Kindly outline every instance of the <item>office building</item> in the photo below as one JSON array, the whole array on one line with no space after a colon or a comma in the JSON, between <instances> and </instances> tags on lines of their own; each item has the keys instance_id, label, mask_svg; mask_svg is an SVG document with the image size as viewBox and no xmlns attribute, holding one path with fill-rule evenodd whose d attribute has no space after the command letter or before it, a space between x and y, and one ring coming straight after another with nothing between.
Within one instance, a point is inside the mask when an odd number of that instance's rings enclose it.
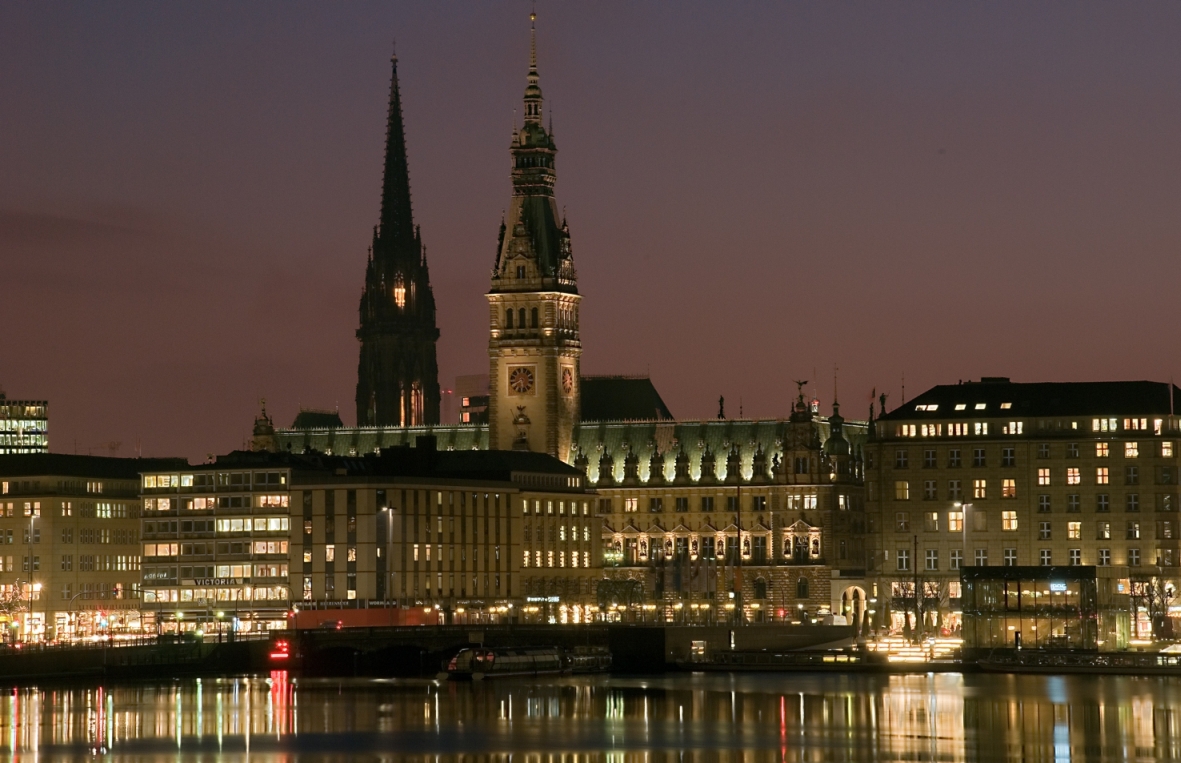
<instances>
[{"instance_id":1,"label":"office building","mask_svg":"<svg viewBox=\"0 0 1181 763\"><path fill-rule=\"evenodd\" d=\"M0 455L0 620L6 638L20 640L64 640L100 635L138 635L152 628L140 612L139 473L143 470L183 467L183 459L135 459L56 454Z\"/></svg>"},{"instance_id":2,"label":"office building","mask_svg":"<svg viewBox=\"0 0 1181 763\"><path fill-rule=\"evenodd\" d=\"M1169 601L1181 559L1181 531L1177 503L1179 419L1174 413L1181 396L1172 384L1145 381L1113 382L1015 383L1006 378L984 378L980 381L936 386L877 419L871 426L867 452L867 500L873 576L892 616L880 624L898 629L915 621L915 592L920 591L919 611L929 628L954 631L959 627L960 569L964 566L1127 566L1134 590L1155 584ZM1174 605L1141 603L1136 625L1139 635L1151 633L1153 612Z\"/></svg>"}]
</instances>

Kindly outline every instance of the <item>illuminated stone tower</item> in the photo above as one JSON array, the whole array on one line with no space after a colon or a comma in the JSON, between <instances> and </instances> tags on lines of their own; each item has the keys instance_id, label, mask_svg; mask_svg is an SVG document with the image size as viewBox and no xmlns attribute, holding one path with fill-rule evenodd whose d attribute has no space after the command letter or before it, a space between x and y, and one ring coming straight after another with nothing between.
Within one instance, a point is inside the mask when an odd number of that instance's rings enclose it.
<instances>
[{"instance_id":1,"label":"illuminated stone tower","mask_svg":"<svg viewBox=\"0 0 1181 763\"><path fill-rule=\"evenodd\" d=\"M380 224L375 228L360 305L360 326L356 334L361 343L356 398L358 426L414 426L439 423L440 395L435 347L439 334L425 251L418 228L413 222L406 150L397 73L397 60L394 56L390 92Z\"/></svg>"},{"instance_id":2,"label":"illuminated stone tower","mask_svg":"<svg viewBox=\"0 0 1181 763\"><path fill-rule=\"evenodd\" d=\"M497 257L487 297L490 305L490 337L489 346L491 391L489 409L490 447L494 449L524 449L547 453L569 461L574 424L579 419L580 385L579 297L567 223L559 217L554 195L556 149L551 132L543 126L543 102L536 62L535 30L531 30L531 55L524 100L524 124L514 132L511 147L513 193L506 220L502 221Z\"/></svg>"}]
</instances>

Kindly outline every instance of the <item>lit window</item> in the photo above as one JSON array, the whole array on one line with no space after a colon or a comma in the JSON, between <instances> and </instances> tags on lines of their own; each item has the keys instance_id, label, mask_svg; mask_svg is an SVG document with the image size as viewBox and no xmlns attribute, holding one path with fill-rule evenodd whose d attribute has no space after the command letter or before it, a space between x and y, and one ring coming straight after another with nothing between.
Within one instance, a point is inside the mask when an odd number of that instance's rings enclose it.
<instances>
[{"instance_id":1,"label":"lit window","mask_svg":"<svg viewBox=\"0 0 1181 763\"><path fill-rule=\"evenodd\" d=\"M1023 433L1023 422L1018 421L1016 422L1010 421L1003 429L1003 434L1018 435Z\"/></svg>"},{"instance_id":2,"label":"lit window","mask_svg":"<svg viewBox=\"0 0 1181 763\"><path fill-rule=\"evenodd\" d=\"M1050 472L1050 468L1038 468L1038 486L1047 486L1051 484Z\"/></svg>"},{"instance_id":3,"label":"lit window","mask_svg":"<svg viewBox=\"0 0 1181 763\"><path fill-rule=\"evenodd\" d=\"M1109 484L1109 471L1107 467L1096 467L1096 484L1103 485Z\"/></svg>"},{"instance_id":4,"label":"lit window","mask_svg":"<svg viewBox=\"0 0 1181 763\"><path fill-rule=\"evenodd\" d=\"M1068 535L1068 539L1076 540L1081 539L1081 522L1077 521L1072 521L1067 523Z\"/></svg>"},{"instance_id":5,"label":"lit window","mask_svg":"<svg viewBox=\"0 0 1181 763\"><path fill-rule=\"evenodd\" d=\"M1167 458L1173 457L1173 450L1174 450L1172 442L1161 442L1161 456Z\"/></svg>"},{"instance_id":6,"label":"lit window","mask_svg":"<svg viewBox=\"0 0 1181 763\"><path fill-rule=\"evenodd\" d=\"M396 306L400 309L405 308L406 298L406 290L403 278L401 274L396 276L393 292L394 299Z\"/></svg>"},{"instance_id":7,"label":"lit window","mask_svg":"<svg viewBox=\"0 0 1181 763\"><path fill-rule=\"evenodd\" d=\"M1067 468L1067 475L1066 477L1068 485L1076 485L1081 483L1080 469L1076 467Z\"/></svg>"},{"instance_id":8,"label":"lit window","mask_svg":"<svg viewBox=\"0 0 1181 763\"><path fill-rule=\"evenodd\" d=\"M973 497L977 499L983 499L987 497L987 481L984 479L977 479L973 481Z\"/></svg>"},{"instance_id":9,"label":"lit window","mask_svg":"<svg viewBox=\"0 0 1181 763\"><path fill-rule=\"evenodd\" d=\"M630 497L625 499L625 512L638 512L638 498Z\"/></svg>"},{"instance_id":10,"label":"lit window","mask_svg":"<svg viewBox=\"0 0 1181 763\"><path fill-rule=\"evenodd\" d=\"M948 531L954 533L963 533L963 511L948 511Z\"/></svg>"},{"instance_id":11,"label":"lit window","mask_svg":"<svg viewBox=\"0 0 1181 763\"><path fill-rule=\"evenodd\" d=\"M974 422L974 431L975 435L988 435L988 422Z\"/></svg>"},{"instance_id":12,"label":"lit window","mask_svg":"<svg viewBox=\"0 0 1181 763\"><path fill-rule=\"evenodd\" d=\"M1018 520L1016 511L1002 511L1002 530L1007 531L1016 531L1018 528Z\"/></svg>"},{"instance_id":13,"label":"lit window","mask_svg":"<svg viewBox=\"0 0 1181 763\"><path fill-rule=\"evenodd\" d=\"M966 404L961 403L955 405L955 410L957 411L961 411L966 409Z\"/></svg>"},{"instance_id":14,"label":"lit window","mask_svg":"<svg viewBox=\"0 0 1181 763\"><path fill-rule=\"evenodd\" d=\"M909 500L909 481L895 481L895 500Z\"/></svg>"},{"instance_id":15,"label":"lit window","mask_svg":"<svg viewBox=\"0 0 1181 763\"><path fill-rule=\"evenodd\" d=\"M1139 453L1138 442L1125 442L1125 458L1138 458Z\"/></svg>"},{"instance_id":16,"label":"lit window","mask_svg":"<svg viewBox=\"0 0 1181 763\"><path fill-rule=\"evenodd\" d=\"M1099 442L1095 444L1096 452L1096 457L1103 458L1109 457L1109 443L1103 442Z\"/></svg>"},{"instance_id":17,"label":"lit window","mask_svg":"<svg viewBox=\"0 0 1181 763\"><path fill-rule=\"evenodd\" d=\"M977 403L974 407L975 410L985 410L986 408L986 404L984 403Z\"/></svg>"},{"instance_id":18,"label":"lit window","mask_svg":"<svg viewBox=\"0 0 1181 763\"><path fill-rule=\"evenodd\" d=\"M1015 498L1017 494L1016 483L1015 479L1004 479L1002 482L1002 498Z\"/></svg>"},{"instance_id":19,"label":"lit window","mask_svg":"<svg viewBox=\"0 0 1181 763\"><path fill-rule=\"evenodd\" d=\"M1000 404L1000 409L1005 410L1011 409L1013 403L1009 402L1005 402Z\"/></svg>"}]
</instances>

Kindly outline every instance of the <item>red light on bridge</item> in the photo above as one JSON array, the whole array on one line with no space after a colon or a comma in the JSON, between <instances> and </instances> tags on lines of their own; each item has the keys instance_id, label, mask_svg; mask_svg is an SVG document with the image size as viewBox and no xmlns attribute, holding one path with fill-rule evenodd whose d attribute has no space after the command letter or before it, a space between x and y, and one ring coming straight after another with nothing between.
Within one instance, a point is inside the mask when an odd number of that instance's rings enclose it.
<instances>
[{"instance_id":1,"label":"red light on bridge","mask_svg":"<svg viewBox=\"0 0 1181 763\"><path fill-rule=\"evenodd\" d=\"M285 640L277 640L273 645L269 656L273 660L287 660L290 656L290 649L289 642Z\"/></svg>"}]
</instances>

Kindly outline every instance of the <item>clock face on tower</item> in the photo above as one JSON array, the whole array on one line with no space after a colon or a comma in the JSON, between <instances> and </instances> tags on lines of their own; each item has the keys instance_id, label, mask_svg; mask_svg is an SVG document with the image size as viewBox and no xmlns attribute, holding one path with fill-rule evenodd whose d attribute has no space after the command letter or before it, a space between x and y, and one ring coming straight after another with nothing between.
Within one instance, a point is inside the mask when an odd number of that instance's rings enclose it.
<instances>
[{"instance_id":1,"label":"clock face on tower","mask_svg":"<svg viewBox=\"0 0 1181 763\"><path fill-rule=\"evenodd\" d=\"M533 391L535 382L533 370L528 367L517 367L509 370L509 385L512 391L518 394L527 394Z\"/></svg>"},{"instance_id":2,"label":"clock face on tower","mask_svg":"<svg viewBox=\"0 0 1181 763\"><path fill-rule=\"evenodd\" d=\"M573 378L572 369L568 368L564 368L562 374L562 388L566 395L572 394L573 386Z\"/></svg>"}]
</instances>

